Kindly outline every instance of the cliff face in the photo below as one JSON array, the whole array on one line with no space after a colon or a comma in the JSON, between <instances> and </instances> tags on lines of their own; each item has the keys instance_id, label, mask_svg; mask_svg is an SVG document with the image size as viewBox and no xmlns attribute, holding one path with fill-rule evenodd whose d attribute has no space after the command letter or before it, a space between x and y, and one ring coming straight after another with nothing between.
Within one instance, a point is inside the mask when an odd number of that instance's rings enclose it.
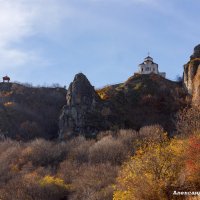
<instances>
[{"instance_id":1,"label":"cliff face","mask_svg":"<svg viewBox=\"0 0 200 200\"><path fill-rule=\"evenodd\" d=\"M80 106L80 105L91 108L93 106L100 100L93 87L85 76L85 75L81 73L76 75L73 82L69 86L66 98L67 102L67 106L72 106L70 107L76 106Z\"/></svg>"},{"instance_id":2,"label":"cliff face","mask_svg":"<svg viewBox=\"0 0 200 200\"><path fill-rule=\"evenodd\" d=\"M194 51L190 58L190 61L185 65L184 66L184 83L190 95L191 93L192 97L192 101L193 105L200 106L200 45L197 45L194 49Z\"/></svg>"},{"instance_id":3,"label":"cliff face","mask_svg":"<svg viewBox=\"0 0 200 200\"><path fill-rule=\"evenodd\" d=\"M111 85L96 91L84 74L77 74L68 89L66 97L66 104L63 108L60 117L59 123L60 133L59 132L60 138L65 138L79 134L84 135L89 137L94 136L100 131L122 129L135 129L137 130L146 125L159 124L169 131L173 131L173 117L179 109L185 106L185 102L186 92L180 84L163 78L155 74L149 75L144 75L132 76L124 83L115 85Z\"/></svg>"},{"instance_id":4,"label":"cliff face","mask_svg":"<svg viewBox=\"0 0 200 200\"><path fill-rule=\"evenodd\" d=\"M94 88L90 83L84 74L81 73L76 75L73 81L70 85L66 97L67 102L65 106L63 107L59 122L60 132L60 138L67 137L76 134L81 134L85 135L89 134L90 136L95 135L97 131L105 128L106 126L104 111L107 110L106 115L110 115L110 110L105 106L96 92Z\"/></svg>"}]
</instances>

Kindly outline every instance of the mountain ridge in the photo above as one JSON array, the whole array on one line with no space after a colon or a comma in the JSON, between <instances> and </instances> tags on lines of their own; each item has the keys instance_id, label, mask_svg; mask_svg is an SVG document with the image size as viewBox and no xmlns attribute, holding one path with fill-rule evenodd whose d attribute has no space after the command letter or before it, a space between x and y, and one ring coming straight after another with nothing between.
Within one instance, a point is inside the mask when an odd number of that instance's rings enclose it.
<instances>
[{"instance_id":1,"label":"mountain ridge","mask_svg":"<svg viewBox=\"0 0 200 200\"><path fill-rule=\"evenodd\" d=\"M15 83L0 83L0 137L8 137L19 140L30 140L39 137L47 139L66 138L78 135L83 135L87 137L96 137L99 132L108 130L129 129L139 130L143 126L160 124L168 133L172 134L176 129L176 117L177 113L185 108L193 106L199 108L200 104L200 45L197 45L188 63L184 67L184 74L183 81L178 82L169 80L153 73L147 75L143 74L135 74L122 83L106 86L100 89L96 89L91 84L85 75L81 73L77 74L67 90L63 88L59 88L30 87Z\"/></svg>"}]
</instances>

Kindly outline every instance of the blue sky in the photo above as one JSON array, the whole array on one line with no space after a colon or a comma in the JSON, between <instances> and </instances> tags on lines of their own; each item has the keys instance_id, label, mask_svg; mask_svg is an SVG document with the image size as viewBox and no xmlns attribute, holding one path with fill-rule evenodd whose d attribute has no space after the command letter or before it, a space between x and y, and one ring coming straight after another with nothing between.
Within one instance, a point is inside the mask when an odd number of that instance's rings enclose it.
<instances>
[{"instance_id":1,"label":"blue sky","mask_svg":"<svg viewBox=\"0 0 200 200\"><path fill-rule=\"evenodd\" d=\"M169 79L174 79L183 73L183 66L188 60L193 51L194 46L200 43L200 28L199 24L200 14L199 10L200 2L196 0L85 0L0 0L0 76L9 75L12 81L27 82L39 85L57 83L68 86L73 79L76 73L83 72L95 87L101 87L108 84L123 82L135 72L138 70L138 66L149 53L153 57L155 62L159 64L160 71L166 72Z\"/></svg>"}]
</instances>

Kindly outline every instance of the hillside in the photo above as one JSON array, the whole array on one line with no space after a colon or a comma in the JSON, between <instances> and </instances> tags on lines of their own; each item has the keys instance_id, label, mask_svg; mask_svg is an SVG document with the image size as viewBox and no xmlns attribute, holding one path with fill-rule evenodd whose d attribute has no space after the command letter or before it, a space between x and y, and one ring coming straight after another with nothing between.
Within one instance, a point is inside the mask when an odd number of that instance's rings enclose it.
<instances>
[{"instance_id":1,"label":"hillside","mask_svg":"<svg viewBox=\"0 0 200 200\"><path fill-rule=\"evenodd\" d=\"M77 74L67 90L60 88L36 88L14 83L0 83L0 199L5 200L75 200L79 199L92 200L145 200L184 199L188 200L195 199L198 194L190 191L200 191L200 180L200 123L199 100L200 94L199 85L199 62L191 61L184 66L184 81L174 82L152 73L147 75L135 74L123 83L106 86L97 90L82 73ZM186 198L182 198L181 191L185 191Z\"/></svg>"},{"instance_id":2,"label":"hillside","mask_svg":"<svg viewBox=\"0 0 200 200\"><path fill-rule=\"evenodd\" d=\"M10 137L16 139L20 139L27 140L32 139L36 137L42 137L48 139L56 138L58 131L58 117L61 109L65 102L65 97L66 93L65 89L59 88L46 88L42 87L40 88L26 87L26 86L14 83L0 83L0 132L1 136Z\"/></svg>"},{"instance_id":3,"label":"hillside","mask_svg":"<svg viewBox=\"0 0 200 200\"><path fill-rule=\"evenodd\" d=\"M140 129L142 126L156 124L160 124L169 131L172 131L173 125L172 123L173 117L178 110L186 106L187 103L186 100L187 93L180 82L175 82L165 79L157 75L153 74L151 75L135 75L129 78L126 82L113 87L109 87L105 92L106 99L110 104L114 105L116 114L120 117L121 125L124 128L129 128Z\"/></svg>"},{"instance_id":4,"label":"hillside","mask_svg":"<svg viewBox=\"0 0 200 200\"><path fill-rule=\"evenodd\" d=\"M90 84L85 75L80 73L76 75L74 80L70 85L67 95L68 102L62 112L60 119L60 125L61 135L65 134L69 135L78 134L82 134L90 136L96 134L102 130L132 129L138 130L142 127L148 125L160 124L169 132L173 132L175 128L174 120L177 112L189 104L187 93L181 82L174 82L161 77L161 76L155 74L145 75L139 75L137 74L131 77L125 82L120 84L107 86L106 87L95 91L92 85ZM83 93L82 91L88 91Z\"/></svg>"},{"instance_id":5,"label":"hillside","mask_svg":"<svg viewBox=\"0 0 200 200\"><path fill-rule=\"evenodd\" d=\"M194 105L198 107L200 94L199 79L199 68L200 44L194 48L194 52L189 61L184 67L184 82L179 82L171 81L159 75L153 73L147 75L135 74L123 83L106 86L100 89L95 90L85 75L81 73L77 74L67 90L60 88L35 88L13 83L0 83L0 130L1 136L9 137L21 140L27 140L39 137L50 139L57 138L59 133L60 138L67 136L83 135L87 137L96 137L99 132L108 130L131 129L138 130L144 126L159 124L171 135L176 129L176 116L179 111L186 107Z\"/></svg>"},{"instance_id":6,"label":"hillside","mask_svg":"<svg viewBox=\"0 0 200 200\"><path fill-rule=\"evenodd\" d=\"M99 131L106 130L117 130L123 128L127 129L131 128L137 130L144 126L149 125L160 124L164 129L171 133L175 129L174 122L174 117L179 110L185 107L189 103L187 100L187 93L181 83L171 81L154 74L148 75L135 75L131 77L125 82L120 84L107 86L99 90L95 91L87 79L83 74L78 74L70 89L68 89L67 100L69 105L62 108L66 103L66 90L61 88L39 88L29 87L15 83L0 83L0 126L1 136L9 137L20 140L29 140L38 137L49 139L57 138L59 130L61 136L66 132L70 132L70 134L82 134L90 137L96 135Z\"/></svg>"}]
</instances>

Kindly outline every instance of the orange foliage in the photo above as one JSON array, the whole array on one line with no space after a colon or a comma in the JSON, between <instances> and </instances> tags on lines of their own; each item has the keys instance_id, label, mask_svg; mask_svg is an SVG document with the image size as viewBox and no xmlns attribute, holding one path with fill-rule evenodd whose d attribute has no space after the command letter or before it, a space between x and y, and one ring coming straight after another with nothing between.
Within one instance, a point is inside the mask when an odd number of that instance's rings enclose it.
<instances>
[{"instance_id":1,"label":"orange foliage","mask_svg":"<svg viewBox=\"0 0 200 200\"><path fill-rule=\"evenodd\" d=\"M197 183L200 177L200 136L198 135L194 135L189 138L188 146L186 156L186 169L189 174L189 179L195 181L196 179Z\"/></svg>"}]
</instances>

